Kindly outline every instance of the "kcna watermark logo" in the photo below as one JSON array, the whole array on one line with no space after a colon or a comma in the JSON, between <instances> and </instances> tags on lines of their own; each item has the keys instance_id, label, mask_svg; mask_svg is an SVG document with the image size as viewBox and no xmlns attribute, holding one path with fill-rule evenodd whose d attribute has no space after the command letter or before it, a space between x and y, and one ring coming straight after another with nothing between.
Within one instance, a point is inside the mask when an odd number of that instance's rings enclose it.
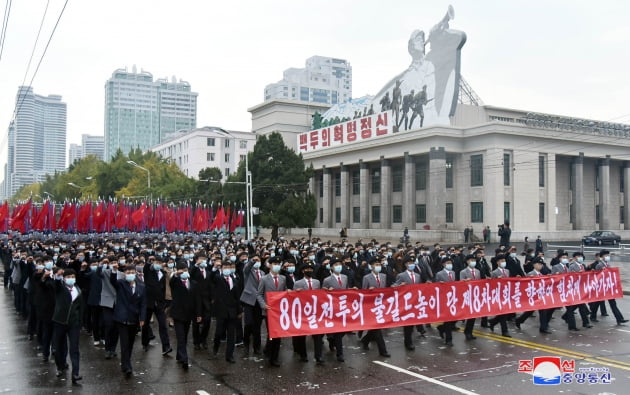
<instances>
[{"instance_id":1,"label":"kcna watermark logo","mask_svg":"<svg viewBox=\"0 0 630 395\"><path fill-rule=\"evenodd\" d=\"M531 360L519 360L518 372L525 373L531 373L533 377L533 383L537 385L553 385L577 383L578 384L610 384L612 379L609 368L603 367L599 367L579 368L577 373L575 367L575 360L562 360L560 357L546 356L535 357Z\"/></svg>"}]
</instances>

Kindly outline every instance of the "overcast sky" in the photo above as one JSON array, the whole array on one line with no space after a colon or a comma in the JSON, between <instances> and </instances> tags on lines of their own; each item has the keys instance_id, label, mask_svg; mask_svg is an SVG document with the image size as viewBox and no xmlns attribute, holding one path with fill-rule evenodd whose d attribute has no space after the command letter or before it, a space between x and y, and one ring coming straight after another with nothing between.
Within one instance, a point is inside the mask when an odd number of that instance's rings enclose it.
<instances>
[{"instance_id":1,"label":"overcast sky","mask_svg":"<svg viewBox=\"0 0 630 395\"><path fill-rule=\"evenodd\" d=\"M353 97L374 94L391 78L410 64L406 41L415 28L427 31L444 16L449 3L455 7L455 19L449 26L467 33L467 41L462 51L461 73L486 104L534 111L630 123L630 72L630 1L615 1L481 0L471 1L367 0L355 1L333 0L304 1L104 0L70 0L33 85L36 94L60 94L68 106L68 143L79 143L82 133L103 135L104 131L104 84L115 69L134 66L152 73L155 78L175 76L189 82L198 94L198 126L211 125L233 130L251 130L251 118L246 109L262 102L265 85L281 79L283 70L292 67L304 67L305 60L313 54L347 59L353 67ZM11 11L4 51L0 63L0 127L6 152L6 132L14 108L17 89L22 81L47 0L14 0ZM48 14L35 55L33 71L65 0L50 0Z\"/></svg>"}]
</instances>

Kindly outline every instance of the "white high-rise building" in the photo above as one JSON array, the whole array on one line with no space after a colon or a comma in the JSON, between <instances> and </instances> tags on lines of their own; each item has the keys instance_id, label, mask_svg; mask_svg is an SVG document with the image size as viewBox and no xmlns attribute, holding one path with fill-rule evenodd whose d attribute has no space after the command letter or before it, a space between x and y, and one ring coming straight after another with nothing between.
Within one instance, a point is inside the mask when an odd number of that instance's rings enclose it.
<instances>
[{"instance_id":1,"label":"white high-rise building","mask_svg":"<svg viewBox=\"0 0 630 395\"><path fill-rule=\"evenodd\" d=\"M82 134L81 145L75 144L70 144L69 151L69 159L68 163L69 165L73 164L75 160L81 159L89 155L95 155L99 160L104 160L104 136L94 135Z\"/></svg>"},{"instance_id":2,"label":"white high-rise building","mask_svg":"<svg viewBox=\"0 0 630 395\"><path fill-rule=\"evenodd\" d=\"M306 60L306 67L302 69L298 68L292 68L285 70L281 81L266 86L264 97L265 101L275 99L294 100L332 105L348 101L352 96L352 68L348 60L319 56L314 56Z\"/></svg>"},{"instance_id":3,"label":"white high-rise building","mask_svg":"<svg viewBox=\"0 0 630 395\"><path fill-rule=\"evenodd\" d=\"M256 141L256 135L251 132L227 131L217 127L203 127L190 130L182 130L173 135L170 139L150 148L150 150L159 154L163 157L176 163L183 173L190 177L197 178L200 170L215 167L220 169L224 180L238 169L239 163L244 160L248 152L252 151Z\"/></svg>"},{"instance_id":4,"label":"white high-rise building","mask_svg":"<svg viewBox=\"0 0 630 395\"><path fill-rule=\"evenodd\" d=\"M66 128L67 106L59 95L40 96L33 93L32 87L20 86L16 98L16 112L14 120L10 123L8 131L8 160L5 177L5 197L11 197L21 186L36 182L44 181L45 175L65 170L66 156Z\"/></svg>"},{"instance_id":5,"label":"white high-rise building","mask_svg":"<svg viewBox=\"0 0 630 395\"><path fill-rule=\"evenodd\" d=\"M82 146L78 144L71 143L69 147L68 156L68 164L71 165L76 161L82 159L83 157L82 150Z\"/></svg>"},{"instance_id":6,"label":"white high-rise building","mask_svg":"<svg viewBox=\"0 0 630 395\"><path fill-rule=\"evenodd\" d=\"M135 67L129 73L126 68L115 70L111 77L105 84L105 160L109 160L119 148L126 154L132 149L137 148L144 150L159 143L170 134L182 129L191 129L196 127L197 99L197 93L191 91L190 83L173 78L171 82L165 79L153 80L152 74L142 70L138 73Z\"/></svg>"}]
</instances>

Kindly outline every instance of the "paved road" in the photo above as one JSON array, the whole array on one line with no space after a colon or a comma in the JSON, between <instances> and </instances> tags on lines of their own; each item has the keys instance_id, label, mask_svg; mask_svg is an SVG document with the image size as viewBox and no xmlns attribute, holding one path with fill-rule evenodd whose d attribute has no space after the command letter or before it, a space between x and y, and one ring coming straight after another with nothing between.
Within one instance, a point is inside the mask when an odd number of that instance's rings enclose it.
<instances>
[{"instance_id":1,"label":"paved road","mask_svg":"<svg viewBox=\"0 0 630 395\"><path fill-rule=\"evenodd\" d=\"M145 354L137 344L133 356L135 375L130 379L122 378L117 360L105 361L102 349L94 347L86 334L81 336L81 372L84 378L81 386L72 386L68 379L56 379L54 363L41 363L34 342L27 341L25 334L26 323L13 313L11 294L0 289L0 312L3 334L0 340L0 392L32 394L74 393L97 394L254 394L273 393L300 394L341 393L346 394L421 393L425 394L466 393L487 394L508 391L512 394L573 392L578 393L604 393L627 394L630 381L630 327L617 327L613 317L603 317L593 328L569 333L557 314L551 325L553 335L539 335L536 319L529 319L519 331L510 324L512 339L504 338L484 329L476 330L477 340L467 342L461 332L454 335L454 348L445 348L435 329L429 329L426 338L416 338L416 351L410 352L403 348L402 331L397 329L387 330L386 339L391 358L378 357L377 350L362 351L355 335L345 336L346 363L337 363L332 353L325 352L326 364L318 367L313 361L302 363L292 353L290 340L283 339L280 368L268 368L262 359L242 357L242 348L236 351L237 363L231 366L222 359L208 360L208 353L190 350L192 366L187 373L180 369L172 358L162 358L159 345L154 346ZM558 386L540 386L532 384L532 375L517 372L518 361L548 355L575 360L575 369L595 367L611 369L612 384L562 384ZM626 298L617 302L625 316L630 318L630 301Z\"/></svg>"}]
</instances>

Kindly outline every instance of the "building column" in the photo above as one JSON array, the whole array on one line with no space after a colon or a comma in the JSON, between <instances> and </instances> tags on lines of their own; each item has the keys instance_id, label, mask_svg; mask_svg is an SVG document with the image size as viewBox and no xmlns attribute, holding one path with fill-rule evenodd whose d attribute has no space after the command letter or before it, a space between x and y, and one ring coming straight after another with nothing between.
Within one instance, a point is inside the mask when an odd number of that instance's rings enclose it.
<instances>
[{"instance_id":1,"label":"building column","mask_svg":"<svg viewBox=\"0 0 630 395\"><path fill-rule=\"evenodd\" d=\"M444 147L431 147L429 155L429 181L427 199L427 222L431 227L431 229L444 229L446 226L446 209L445 205L446 201L446 155Z\"/></svg>"},{"instance_id":2,"label":"building column","mask_svg":"<svg viewBox=\"0 0 630 395\"><path fill-rule=\"evenodd\" d=\"M624 180L624 194L623 198L624 212L624 229L630 229L630 161L625 161L622 169Z\"/></svg>"},{"instance_id":3,"label":"building column","mask_svg":"<svg viewBox=\"0 0 630 395\"><path fill-rule=\"evenodd\" d=\"M369 229L369 216L370 212L369 197L370 190L369 181L369 170L367 164L363 160L359 160L360 176L360 229Z\"/></svg>"},{"instance_id":4,"label":"building column","mask_svg":"<svg viewBox=\"0 0 630 395\"><path fill-rule=\"evenodd\" d=\"M323 218L322 227L327 228L331 228L332 226L331 219L332 205L331 170L323 166L323 187L322 185L323 191L322 203L323 213Z\"/></svg>"},{"instance_id":5,"label":"building column","mask_svg":"<svg viewBox=\"0 0 630 395\"><path fill-rule=\"evenodd\" d=\"M416 222L415 213L416 200L415 187L416 189L415 180L415 167L416 165L413 157L407 152L404 152L404 165L403 188L403 203L402 207L403 221L403 225L410 229L415 229Z\"/></svg>"},{"instance_id":6,"label":"building column","mask_svg":"<svg viewBox=\"0 0 630 395\"><path fill-rule=\"evenodd\" d=\"M381 204L380 215L381 229L387 229L391 228L392 209L391 198L392 191L391 168L389 161L382 156L381 157L381 189L380 187Z\"/></svg>"},{"instance_id":7,"label":"building column","mask_svg":"<svg viewBox=\"0 0 630 395\"><path fill-rule=\"evenodd\" d=\"M573 229L580 230L585 229L584 218L584 179L583 175L584 153L580 152L578 157L574 158L572 163L573 169L573 178L572 183L573 187L572 194L572 209L571 216L574 220Z\"/></svg>"},{"instance_id":8,"label":"building column","mask_svg":"<svg viewBox=\"0 0 630 395\"><path fill-rule=\"evenodd\" d=\"M547 202L546 206L548 215L547 216L547 231L553 231L557 230L557 190L556 186L557 170L556 162L557 158L557 154L547 153L547 162L546 164L547 172L546 192ZM514 232L514 228L512 225L512 229Z\"/></svg>"},{"instance_id":9,"label":"building column","mask_svg":"<svg viewBox=\"0 0 630 395\"><path fill-rule=\"evenodd\" d=\"M599 165L599 178L600 182L599 193L599 230L607 230L611 228L612 219L610 213L611 204L610 193L610 155L607 155L606 158L601 159Z\"/></svg>"},{"instance_id":10,"label":"building column","mask_svg":"<svg viewBox=\"0 0 630 395\"><path fill-rule=\"evenodd\" d=\"M341 214L340 219L341 227L349 227L350 220L349 219L350 216L349 211L350 211L349 188L348 166L344 165L340 162L340 208Z\"/></svg>"}]
</instances>

